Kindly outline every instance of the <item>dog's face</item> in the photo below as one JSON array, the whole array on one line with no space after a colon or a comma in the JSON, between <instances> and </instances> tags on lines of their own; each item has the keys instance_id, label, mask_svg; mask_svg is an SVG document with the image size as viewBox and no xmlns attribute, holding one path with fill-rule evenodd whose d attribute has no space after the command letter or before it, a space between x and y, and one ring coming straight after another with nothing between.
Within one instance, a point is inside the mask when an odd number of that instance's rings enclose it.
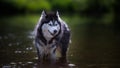
<instances>
[{"instance_id":1,"label":"dog's face","mask_svg":"<svg viewBox=\"0 0 120 68\"><path fill-rule=\"evenodd\" d=\"M57 35L60 31L61 27L60 28L61 25L58 20L58 16L59 17L57 12L55 13L45 13L43 10L41 17L42 17L41 20L42 18L41 22L42 22L41 28L43 35L43 36L49 38L47 37L51 38Z\"/></svg>"},{"instance_id":2,"label":"dog's face","mask_svg":"<svg viewBox=\"0 0 120 68\"><path fill-rule=\"evenodd\" d=\"M57 35L60 30L60 26L58 22L56 21L52 22L54 21L49 21L48 23L44 23L42 26L42 32L49 35L49 36L53 36Z\"/></svg>"}]
</instances>

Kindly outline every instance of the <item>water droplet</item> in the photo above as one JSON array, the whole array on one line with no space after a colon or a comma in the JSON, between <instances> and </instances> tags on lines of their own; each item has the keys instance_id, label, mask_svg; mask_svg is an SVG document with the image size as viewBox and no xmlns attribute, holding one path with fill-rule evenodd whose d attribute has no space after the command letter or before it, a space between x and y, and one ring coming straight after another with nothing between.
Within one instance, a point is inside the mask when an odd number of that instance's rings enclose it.
<instances>
[{"instance_id":1,"label":"water droplet","mask_svg":"<svg viewBox=\"0 0 120 68\"><path fill-rule=\"evenodd\" d=\"M32 50L34 48L32 47L28 47L26 48L27 52L28 50Z\"/></svg>"},{"instance_id":2,"label":"water droplet","mask_svg":"<svg viewBox=\"0 0 120 68\"><path fill-rule=\"evenodd\" d=\"M16 63L15 62L11 62L10 64L15 65Z\"/></svg>"},{"instance_id":3,"label":"water droplet","mask_svg":"<svg viewBox=\"0 0 120 68\"><path fill-rule=\"evenodd\" d=\"M33 58L37 60L38 58L39 57L35 57Z\"/></svg>"},{"instance_id":4,"label":"water droplet","mask_svg":"<svg viewBox=\"0 0 120 68\"><path fill-rule=\"evenodd\" d=\"M18 51L14 51L14 53L18 53Z\"/></svg>"},{"instance_id":5,"label":"water droplet","mask_svg":"<svg viewBox=\"0 0 120 68\"><path fill-rule=\"evenodd\" d=\"M16 51L13 52L15 53L22 53L22 51L20 51L16 50Z\"/></svg>"},{"instance_id":6,"label":"water droplet","mask_svg":"<svg viewBox=\"0 0 120 68\"><path fill-rule=\"evenodd\" d=\"M35 64L35 66L39 64L35 63L34 66Z\"/></svg>"},{"instance_id":7,"label":"water droplet","mask_svg":"<svg viewBox=\"0 0 120 68\"><path fill-rule=\"evenodd\" d=\"M34 48L30 47L29 49L32 50Z\"/></svg>"},{"instance_id":8,"label":"water droplet","mask_svg":"<svg viewBox=\"0 0 120 68\"><path fill-rule=\"evenodd\" d=\"M72 67L76 65L74 64L68 64L68 66Z\"/></svg>"},{"instance_id":9,"label":"water droplet","mask_svg":"<svg viewBox=\"0 0 120 68\"><path fill-rule=\"evenodd\" d=\"M28 37L28 38L33 39L34 39L34 33L35 35L34 31L30 31Z\"/></svg>"},{"instance_id":10,"label":"water droplet","mask_svg":"<svg viewBox=\"0 0 120 68\"><path fill-rule=\"evenodd\" d=\"M22 64L22 62L18 62L18 64Z\"/></svg>"},{"instance_id":11,"label":"water droplet","mask_svg":"<svg viewBox=\"0 0 120 68\"><path fill-rule=\"evenodd\" d=\"M22 53L22 51L18 51L18 53Z\"/></svg>"},{"instance_id":12,"label":"water droplet","mask_svg":"<svg viewBox=\"0 0 120 68\"><path fill-rule=\"evenodd\" d=\"M22 64L22 66L25 66L25 64Z\"/></svg>"},{"instance_id":13,"label":"water droplet","mask_svg":"<svg viewBox=\"0 0 120 68\"><path fill-rule=\"evenodd\" d=\"M39 64L35 63L33 67L33 68L37 68L37 65Z\"/></svg>"},{"instance_id":14,"label":"water droplet","mask_svg":"<svg viewBox=\"0 0 120 68\"><path fill-rule=\"evenodd\" d=\"M28 46L26 49L27 50L29 50Z\"/></svg>"},{"instance_id":15,"label":"water droplet","mask_svg":"<svg viewBox=\"0 0 120 68\"><path fill-rule=\"evenodd\" d=\"M33 66L33 68L38 68L35 66Z\"/></svg>"},{"instance_id":16,"label":"water droplet","mask_svg":"<svg viewBox=\"0 0 120 68\"><path fill-rule=\"evenodd\" d=\"M29 64L33 64L33 62L29 62L31 61L27 62Z\"/></svg>"}]
</instances>

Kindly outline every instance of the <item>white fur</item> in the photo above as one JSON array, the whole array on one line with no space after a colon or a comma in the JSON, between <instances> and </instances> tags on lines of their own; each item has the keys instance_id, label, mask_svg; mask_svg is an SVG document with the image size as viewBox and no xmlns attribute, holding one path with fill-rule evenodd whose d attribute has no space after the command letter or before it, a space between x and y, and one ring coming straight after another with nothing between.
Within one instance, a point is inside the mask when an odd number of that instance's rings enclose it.
<instances>
[{"instance_id":1,"label":"white fur","mask_svg":"<svg viewBox=\"0 0 120 68\"><path fill-rule=\"evenodd\" d=\"M46 23L41 22L42 19L45 19L46 13L43 11L37 25L35 29L35 36L37 36L37 29L39 28L43 29L42 30L43 35L46 40L47 40L47 44L45 44L40 40L39 39L40 45L37 41L36 43L36 47L37 47L39 52L40 58L43 58L43 55L46 54L50 54L50 58L53 59L57 58L56 57L55 53L52 52L57 48L56 45L56 40L53 40L51 44L48 44L48 41L52 38L57 35L61 27L61 33L60 31L59 37L62 38L64 31L64 27L68 28L67 29L68 32L69 30L69 29L66 23L59 17L59 13L57 11L56 14L58 17L59 22L61 22L61 26L59 25L57 21L52 22L54 21L47 22L49 23L46 22ZM54 30L58 30L57 31L54 35ZM42 27L40 27L41 25L42 24L43 24ZM53 23L55 24L57 25L53 25ZM56 46L53 46L54 45Z\"/></svg>"},{"instance_id":2,"label":"white fur","mask_svg":"<svg viewBox=\"0 0 120 68\"><path fill-rule=\"evenodd\" d=\"M38 43L36 43L36 47L37 47L39 51L39 55L40 55L42 59L45 53L46 55L49 54L50 54L50 57L53 61L55 58L55 53L52 52L58 47L54 46L54 47L52 46L56 44L54 43L55 41L52 42L55 44L47 44L47 46L40 46L40 44ZM41 44L43 44L42 42ZM41 41L40 40L40 42L41 42Z\"/></svg>"},{"instance_id":3,"label":"white fur","mask_svg":"<svg viewBox=\"0 0 120 68\"><path fill-rule=\"evenodd\" d=\"M56 24L54 26L52 21L48 22L50 23L44 23L42 26L42 31L43 35L48 42L51 38L53 38L57 33L58 35L59 29L60 31L60 26L57 21L53 22ZM58 31L54 34L54 30ZM50 27L50 25L51 25L51 26ZM53 35L52 36L52 34L53 34Z\"/></svg>"}]
</instances>

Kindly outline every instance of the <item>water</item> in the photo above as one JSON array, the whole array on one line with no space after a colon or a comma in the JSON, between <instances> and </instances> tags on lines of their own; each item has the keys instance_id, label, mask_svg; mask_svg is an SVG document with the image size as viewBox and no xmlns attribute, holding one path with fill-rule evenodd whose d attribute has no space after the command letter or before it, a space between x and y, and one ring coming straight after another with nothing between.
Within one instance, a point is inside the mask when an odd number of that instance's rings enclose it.
<instances>
[{"instance_id":1,"label":"water","mask_svg":"<svg viewBox=\"0 0 120 68\"><path fill-rule=\"evenodd\" d=\"M86 24L80 24L79 21L79 17L77 22L75 18L75 20L76 23L72 23L75 21L74 20L68 23L69 27L70 26L72 34L72 42L70 45L68 53L68 58L69 63L59 63L59 62L55 64L43 63L39 63L37 59L36 49L34 47L33 43L32 32L36 23L35 24L39 18L39 16L31 15L30 17L28 16L23 16L9 17L1 18L0 23L1 23L0 26L0 68L120 68L120 54L119 56L120 50L119 42L120 40L120 36L119 34L115 34L113 26L104 25ZM68 20L70 20L69 18ZM34 18L31 18L32 17Z\"/></svg>"}]
</instances>

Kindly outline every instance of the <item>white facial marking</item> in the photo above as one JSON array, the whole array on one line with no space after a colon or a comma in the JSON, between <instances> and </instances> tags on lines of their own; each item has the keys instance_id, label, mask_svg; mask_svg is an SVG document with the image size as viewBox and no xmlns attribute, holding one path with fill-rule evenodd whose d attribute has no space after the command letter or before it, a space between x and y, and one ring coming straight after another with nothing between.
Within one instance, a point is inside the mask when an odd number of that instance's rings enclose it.
<instances>
[{"instance_id":1,"label":"white facial marking","mask_svg":"<svg viewBox=\"0 0 120 68\"><path fill-rule=\"evenodd\" d=\"M58 22L57 21L53 22L51 21L48 23L44 23L42 26L42 32L44 37L48 40L49 40L56 35L57 35L60 29L60 26Z\"/></svg>"}]
</instances>

